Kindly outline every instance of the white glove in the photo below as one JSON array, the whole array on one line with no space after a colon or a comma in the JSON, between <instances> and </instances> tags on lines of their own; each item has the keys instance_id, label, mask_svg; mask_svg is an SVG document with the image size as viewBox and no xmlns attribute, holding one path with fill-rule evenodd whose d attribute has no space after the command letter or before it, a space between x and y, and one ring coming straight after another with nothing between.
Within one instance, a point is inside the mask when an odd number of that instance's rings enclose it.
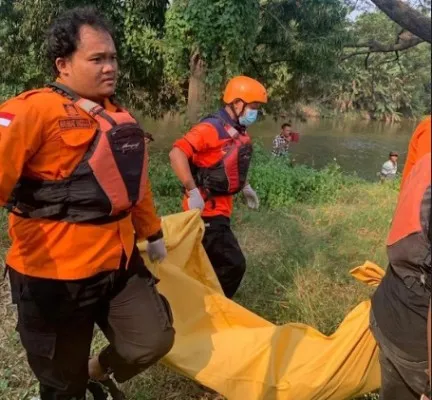
<instances>
[{"instance_id":1,"label":"white glove","mask_svg":"<svg viewBox=\"0 0 432 400\"><path fill-rule=\"evenodd\" d=\"M151 261L153 262L157 261L161 262L162 261L166 258L167 254L165 243L163 238L162 238L152 242L148 242L147 251L148 254Z\"/></svg>"},{"instance_id":2,"label":"white glove","mask_svg":"<svg viewBox=\"0 0 432 400\"><path fill-rule=\"evenodd\" d=\"M250 209L258 209L259 207L259 199L256 193L248 183L243 189L243 193L246 199L247 204Z\"/></svg>"},{"instance_id":3,"label":"white glove","mask_svg":"<svg viewBox=\"0 0 432 400\"><path fill-rule=\"evenodd\" d=\"M192 190L187 192L189 198L188 199L188 206L190 210L194 209L198 209L201 211L203 210L205 206L205 202L198 188L196 188Z\"/></svg>"}]
</instances>

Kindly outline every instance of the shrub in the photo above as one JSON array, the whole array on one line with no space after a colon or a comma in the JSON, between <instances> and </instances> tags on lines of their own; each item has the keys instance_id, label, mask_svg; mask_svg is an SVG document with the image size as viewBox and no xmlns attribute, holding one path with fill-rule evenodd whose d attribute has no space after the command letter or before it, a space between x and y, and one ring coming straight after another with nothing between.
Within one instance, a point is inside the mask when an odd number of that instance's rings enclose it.
<instances>
[{"instance_id":1,"label":"shrub","mask_svg":"<svg viewBox=\"0 0 432 400\"><path fill-rule=\"evenodd\" d=\"M314 204L328 202L335 199L341 188L355 184L359 179L344 175L337 164L333 163L321 170L316 170L303 165L293 166L284 158L273 158L260 144L256 145L249 177L249 181L259 195L262 206L272 209L285 206L289 206L297 202ZM172 170L167 155L162 153L156 153L151 156L150 173L155 198L164 203L164 210L176 211L172 204L178 205L182 194L181 185ZM176 199L175 204L169 201Z\"/></svg>"}]
</instances>

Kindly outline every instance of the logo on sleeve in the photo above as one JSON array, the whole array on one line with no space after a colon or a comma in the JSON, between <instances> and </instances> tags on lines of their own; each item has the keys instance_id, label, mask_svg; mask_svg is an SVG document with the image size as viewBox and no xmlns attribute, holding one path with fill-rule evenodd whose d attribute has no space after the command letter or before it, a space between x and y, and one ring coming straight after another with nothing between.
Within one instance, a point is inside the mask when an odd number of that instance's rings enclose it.
<instances>
[{"instance_id":1,"label":"logo on sleeve","mask_svg":"<svg viewBox=\"0 0 432 400\"><path fill-rule=\"evenodd\" d=\"M59 126L60 130L80 129L84 129L91 128L92 126L91 121L87 119L83 118L72 118L68 119L63 119L59 120Z\"/></svg>"},{"instance_id":2,"label":"logo on sleeve","mask_svg":"<svg viewBox=\"0 0 432 400\"><path fill-rule=\"evenodd\" d=\"M67 115L71 117L76 117L80 115L79 113L73 104L64 104L63 106Z\"/></svg>"},{"instance_id":3,"label":"logo on sleeve","mask_svg":"<svg viewBox=\"0 0 432 400\"><path fill-rule=\"evenodd\" d=\"M5 127L9 127L15 117L15 115L10 113L4 112L0 112L0 126Z\"/></svg>"}]
</instances>

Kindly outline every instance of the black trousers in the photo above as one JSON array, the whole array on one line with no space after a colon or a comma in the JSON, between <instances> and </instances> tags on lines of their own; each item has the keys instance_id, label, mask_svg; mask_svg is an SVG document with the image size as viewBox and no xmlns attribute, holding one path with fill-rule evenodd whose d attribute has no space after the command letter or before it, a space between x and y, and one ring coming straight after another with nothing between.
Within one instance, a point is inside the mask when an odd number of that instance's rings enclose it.
<instances>
[{"instance_id":1,"label":"black trousers","mask_svg":"<svg viewBox=\"0 0 432 400\"><path fill-rule=\"evenodd\" d=\"M33 278L20 274L9 267L13 302L18 305L18 329L22 343L26 351L29 364L40 383L40 395L42 400L84 400L88 379L88 361L95 322L101 328L110 343L99 355L100 364L109 372L113 372L117 381L121 383L130 379L158 361L171 350L174 340L174 332L170 307L166 299L155 288L156 280L145 266L136 247L127 270L125 268L125 256L118 271L103 273L88 279L73 281L63 281Z\"/></svg>"},{"instance_id":2,"label":"black trousers","mask_svg":"<svg viewBox=\"0 0 432 400\"><path fill-rule=\"evenodd\" d=\"M217 216L215 217L207 217L203 218L205 225L205 232L203 240L203 245L210 260L225 294L227 298L232 298L235 294L240 286L246 270L246 261L238 242L230 226L230 219L223 216Z\"/></svg>"},{"instance_id":3,"label":"black trousers","mask_svg":"<svg viewBox=\"0 0 432 400\"><path fill-rule=\"evenodd\" d=\"M421 395L428 393L428 380L426 372L428 365L426 353L423 360L417 359L403 352L386 338L381 331L376 321L373 311L371 311L370 322L370 328L379 346L380 350L381 382L380 400L419 400Z\"/></svg>"}]
</instances>

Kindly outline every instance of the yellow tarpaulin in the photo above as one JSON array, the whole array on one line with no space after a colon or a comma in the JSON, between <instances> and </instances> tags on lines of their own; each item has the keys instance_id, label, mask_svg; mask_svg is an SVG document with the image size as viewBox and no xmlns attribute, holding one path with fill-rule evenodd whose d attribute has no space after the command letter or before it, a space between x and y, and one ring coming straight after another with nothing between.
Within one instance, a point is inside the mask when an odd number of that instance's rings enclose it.
<instances>
[{"instance_id":1,"label":"yellow tarpaulin","mask_svg":"<svg viewBox=\"0 0 432 400\"><path fill-rule=\"evenodd\" d=\"M345 400L377 389L380 385L380 375L377 344L368 328L370 301L363 302L350 313L332 336L326 336L309 326L294 323L281 326L274 325L224 297L211 265L201 244L204 227L198 212L192 211L163 218L163 227L169 255L164 262L150 267L160 279L159 289L169 300L173 310L176 339L174 348L164 360L165 364L184 375L193 379L225 396L230 400ZM377 285L385 272L370 262L352 271L354 277L371 285ZM145 250L145 243L140 243L140 250L150 266Z\"/></svg>"}]
</instances>

